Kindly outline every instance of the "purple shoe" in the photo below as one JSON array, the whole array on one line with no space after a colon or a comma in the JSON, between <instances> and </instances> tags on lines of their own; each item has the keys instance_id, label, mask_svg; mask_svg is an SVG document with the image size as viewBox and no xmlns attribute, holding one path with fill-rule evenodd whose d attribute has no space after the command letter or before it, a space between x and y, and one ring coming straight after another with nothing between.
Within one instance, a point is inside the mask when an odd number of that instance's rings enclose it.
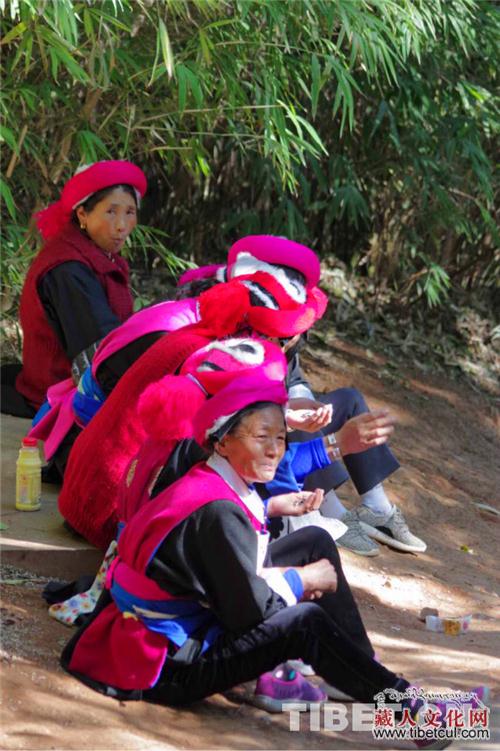
<instances>
[{"instance_id":1,"label":"purple shoe","mask_svg":"<svg viewBox=\"0 0 500 751\"><path fill-rule=\"evenodd\" d=\"M299 673L283 664L277 667L274 671L263 674L258 679L252 704L269 712L278 713L283 711L283 704L297 702L311 704L320 704L326 701L327 697L323 691L310 683Z\"/></svg>"}]
</instances>

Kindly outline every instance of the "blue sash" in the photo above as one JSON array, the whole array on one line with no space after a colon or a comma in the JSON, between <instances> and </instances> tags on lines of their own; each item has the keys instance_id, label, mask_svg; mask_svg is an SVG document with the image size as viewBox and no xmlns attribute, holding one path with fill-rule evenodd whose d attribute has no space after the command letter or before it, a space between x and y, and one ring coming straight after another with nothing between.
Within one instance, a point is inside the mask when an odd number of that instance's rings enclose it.
<instances>
[{"instance_id":1,"label":"blue sash","mask_svg":"<svg viewBox=\"0 0 500 751\"><path fill-rule=\"evenodd\" d=\"M85 426L89 423L92 418L99 410L106 399L106 395L92 375L91 368L88 367L81 378L72 403L74 412L80 423Z\"/></svg>"},{"instance_id":2,"label":"blue sash","mask_svg":"<svg viewBox=\"0 0 500 751\"><path fill-rule=\"evenodd\" d=\"M122 612L129 612L137 616L149 630L162 634L178 647L182 647L187 640L194 636L199 637L199 631L203 633L202 653L207 650L222 631L212 611L193 600L185 600L169 599L164 601L143 599L129 593L119 584L113 581L110 592L117 607Z\"/></svg>"}]
</instances>

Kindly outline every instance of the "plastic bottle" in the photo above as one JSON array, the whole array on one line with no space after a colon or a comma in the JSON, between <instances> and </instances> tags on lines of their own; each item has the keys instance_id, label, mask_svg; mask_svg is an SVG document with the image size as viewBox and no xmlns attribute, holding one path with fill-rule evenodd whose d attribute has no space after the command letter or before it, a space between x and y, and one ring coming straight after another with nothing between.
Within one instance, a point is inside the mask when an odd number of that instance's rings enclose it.
<instances>
[{"instance_id":1,"label":"plastic bottle","mask_svg":"<svg viewBox=\"0 0 500 751\"><path fill-rule=\"evenodd\" d=\"M444 633L448 635L458 635L467 631L468 630L472 619L472 614L456 617L442 617L431 615L427 615L425 621L427 630L431 631Z\"/></svg>"},{"instance_id":2,"label":"plastic bottle","mask_svg":"<svg viewBox=\"0 0 500 751\"><path fill-rule=\"evenodd\" d=\"M41 505L41 461L37 445L37 440L34 438L23 438L22 444L16 464L16 509L24 511L35 511L40 509Z\"/></svg>"}]
</instances>

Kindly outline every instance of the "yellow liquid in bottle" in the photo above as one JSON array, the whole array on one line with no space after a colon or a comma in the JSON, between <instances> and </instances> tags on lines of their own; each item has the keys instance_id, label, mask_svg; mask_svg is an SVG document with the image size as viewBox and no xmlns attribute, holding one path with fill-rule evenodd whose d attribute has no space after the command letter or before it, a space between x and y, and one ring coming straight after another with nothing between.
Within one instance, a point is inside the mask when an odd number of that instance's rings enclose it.
<instances>
[{"instance_id":1,"label":"yellow liquid in bottle","mask_svg":"<svg viewBox=\"0 0 500 751\"><path fill-rule=\"evenodd\" d=\"M23 447L20 450L16 466L16 509L26 511L35 511L41 508L41 461L37 447Z\"/></svg>"}]
</instances>

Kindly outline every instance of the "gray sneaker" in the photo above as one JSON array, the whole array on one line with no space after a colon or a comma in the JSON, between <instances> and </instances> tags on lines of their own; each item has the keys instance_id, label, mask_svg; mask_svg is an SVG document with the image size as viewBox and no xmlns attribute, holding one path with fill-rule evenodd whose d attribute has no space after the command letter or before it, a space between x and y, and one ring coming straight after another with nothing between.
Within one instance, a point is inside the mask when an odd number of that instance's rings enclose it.
<instances>
[{"instance_id":1,"label":"gray sneaker","mask_svg":"<svg viewBox=\"0 0 500 751\"><path fill-rule=\"evenodd\" d=\"M346 511L340 519L347 527L347 531L340 537L336 539L336 544L359 555L370 557L378 555L380 551L378 545L372 541L363 529L355 512L351 511Z\"/></svg>"},{"instance_id":2,"label":"gray sneaker","mask_svg":"<svg viewBox=\"0 0 500 751\"><path fill-rule=\"evenodd\" d=\"M394 506L389 514L377 514L365 506L361 505L355 511L357 517L364 532L372 538L398 550L406 552L425 552L427 546L425 542L411 533L402 513L398 507Z\"/></svg>"}]
</instances>

